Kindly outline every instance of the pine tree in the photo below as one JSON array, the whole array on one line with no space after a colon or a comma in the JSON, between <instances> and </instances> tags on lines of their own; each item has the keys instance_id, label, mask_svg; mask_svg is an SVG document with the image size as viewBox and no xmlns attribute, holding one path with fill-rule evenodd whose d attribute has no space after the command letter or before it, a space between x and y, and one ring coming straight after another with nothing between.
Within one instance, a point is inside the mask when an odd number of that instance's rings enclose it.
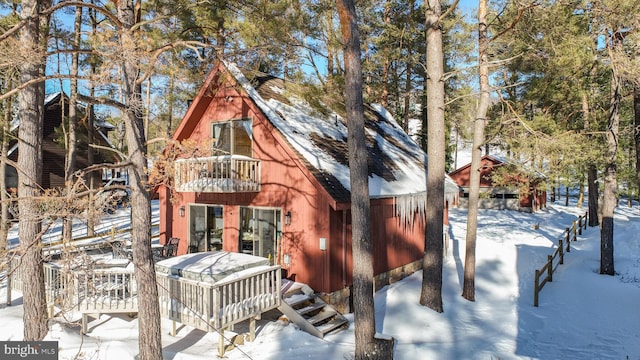
<instances>
[{"instance_id":1,"label":"pine tree","mask_svg":"<svg viewBox=\"0 0 640 360\"><path fill-rule=\"evenodd\" d=\"M348 130L348 144L351 196L353 276L353 292L356 346L355 355L355 360L376 359L393 359L393 344L385 344L385 340L375 338L376 329L375 324L375 311L373 293L373 243L370 237L370 206L367 157L361 155L367 153L366 147L364 123L364 107L362 89L362 75L360 59L360 45L357 19L354 2L350 0L337 0L338 12L340 19L342 38L345 45L344 52L345 76L345 105Z\"/></svg>"},{"instance_id":2,"label":"pine tree","mask_svg":"<svg viewBox=\"0 0 640 360\"><path fill-rule=\"evenodd\" d=\"M18 205L20 218L18 234L21 248L21 264L23 276L29 280L31 285L23 292L24 312L24 341L42 340L48 331L42 251L40 244L41 240L40 232L41 222L38 204L34 199L40 195L40 184L42 173L42 142L44 87L36 81L40 78L44 63L42 33L40 13L46 5L42 0L26 0L21 3L20 20L25 23L19 34L22 63L19 68L20 72L19 80L21 84L27 84L18 94L18 103L20 124L18 136L21 140L18 145L19 156L17 161L18 171Z\"/></svg>"}]
</instances>

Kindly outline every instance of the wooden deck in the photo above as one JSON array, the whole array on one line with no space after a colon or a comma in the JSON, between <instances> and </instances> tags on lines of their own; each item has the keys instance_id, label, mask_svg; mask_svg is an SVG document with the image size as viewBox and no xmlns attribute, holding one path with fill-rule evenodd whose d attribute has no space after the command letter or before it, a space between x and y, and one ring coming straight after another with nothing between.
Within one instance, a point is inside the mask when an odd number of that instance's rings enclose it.
<instances>
[{"instance_id":1,"label":"wooden deck","mask_svg":"<svg viewBox=\"0 0 640 360\"><path fill-rule=\"evenodd\" d=\"M255 339L255 321L260 315L281 305L281 275L280 266L262 266L231 279L212 283L193 280L174 275L157 273L156 278L158 287L161 316L172 321L175 336L176 322L209 332L214 331L221 333L218 352L221 357L224 351L224 338L222 334L225 330L242 321L250 321L250 338ZM108 266L71 268L52 263L44 263L46 299L50 317L53 317L56 309L61 312L79 311L82 315L82 333L87 332L88 316L93 314L132 313L138 312L137 287L132 265L125 259L114 259ZM11 290L23 291L30 284L23 278L18 258L14 258L10 263L13 270L8 278L7 297L7 304L11 304ZM118 266L119 261L125 266Z\"/></svg>"}]
</instances>

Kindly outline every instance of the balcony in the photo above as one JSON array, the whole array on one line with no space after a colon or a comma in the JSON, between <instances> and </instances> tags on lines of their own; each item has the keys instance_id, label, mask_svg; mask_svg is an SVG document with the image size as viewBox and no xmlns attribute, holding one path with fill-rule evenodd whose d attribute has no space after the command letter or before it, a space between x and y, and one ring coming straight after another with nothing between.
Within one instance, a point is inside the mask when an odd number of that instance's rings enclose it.
<instances>
[{"instance_id":1,"label":"balcony","mask_svg":"<svg viewBox=\"0 0 640 360\"><path fill-rule=\"evenodd\" d=\"M224 155L220 156L202 157L176 160L175 165L175 189L179 192L196 192L219 193L242 192L256 192L260 191L260 161L246 156L236 155Z\"/></svg>"}]
</instances>

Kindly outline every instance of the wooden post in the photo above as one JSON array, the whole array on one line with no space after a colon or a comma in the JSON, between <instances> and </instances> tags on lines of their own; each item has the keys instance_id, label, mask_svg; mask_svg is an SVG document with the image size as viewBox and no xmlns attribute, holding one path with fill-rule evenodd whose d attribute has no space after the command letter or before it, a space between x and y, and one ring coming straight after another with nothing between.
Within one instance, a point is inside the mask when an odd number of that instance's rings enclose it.
<instances>
[{"instance_id":1,"label":"wooden post","mask_svg":"<svg viewBox=\"0 0 640 360\"><path fill-rule=\"evenodd\" d=\"M564 251L563 250L563 241L561 238L559 241L559 264L563 264Z\"/></svg>"},{"instance_id":2,"label":"wooden post","mask_svg":"<svg viewBox=\"0 0 640 360\"><path fill-rule=\"evenodd\" d=\"M218 344L218 355L221 359L224 355L224 329L220 329L218 332L219 339Z\"/></svg>"},{"instance_id":3,"label":"wooden post","mask_svg":"<svg viewBox=\"0 0 640 360\"><path fill-rule=\"evenodd\" d=\"M251 317L249 321L249 339L252 343L255 339L255 333L256 321L256 317Z\"/></svg>"},{"instance_id":4,"label":"wooden post","mask_svg":"<svg viewBox=\"0 0 640 360\"><path fill-rule=\"evenodd\" d=\"M553 257L552 255L548 255L548 271L547 269L548 275L548 281L551 282L553 281Z\"/></svg>"},{"instance_id":5,"label":"wooden post","mask_svg":"<svg viewBox=\"0 0 640 360\"><path fill-rule=\"evenodd\" d=\"M582 235L583 222L583 218L581 215L578 220L578 235Z\"/></svg>"},{"instance_id":6,"label":"wooden post","mask_svg":"<svg viewBox=\"0 0 640 360\"><path fill-rule=\"evenodd\" d=\"M7 306L11 306L12 304L12 292L11 294L12 286L12 277L13 276L9 275L7 277L7 293L6 304Z\"/></svg>"},{"instance_id":7,"label":"wooden post","mask_svg":"<svg viewBox=\"0 0 640 360\"><path fill-rule=\"evenodd\" d=\"M573 241L577 241L577 222L574 220L572 224L572 235Z\"/></svg>"},{"instance_id":8,"label":"wooden post","mask_svg":"<svg viewBox=\"0 0 640 360\"><path fill-rule=\"evenodd\" d=\"M571 246L569 241L567 241L566 244L566 253L569 253L571 249Z\"/></svg>"},{"instance_id":9,"label":"wooden post","mask_svg":"<svg viewBox=\"0 0 640 360\"><path fill-rule=\"evenodd\" d=\"M584 218L585 220L583 226L586 231L588 219L588 212L589 211L585 212Z\"/></svg>"},{"instance_id":10,"label":"wooden post","mask_svg":"<svg viewBox=\"0 0 640 360\"><path fill-rule=\"evenodd\" d=\"M565 231L566 233L565 237L567 242L570 242L571 241L570 228L567 227Z\"/></svg>"},{"instance_id":11,"label":"wooden post","mask_svg":"<svg viewBox=\"0 0 640 360\"><path fill-rule=\"evenodd\" d=\"M534 294L534 306L537 307L538 307L539 294L539 289L538 287L540 272L537 268L535 271Z\"/></svg>"}]
</instances>

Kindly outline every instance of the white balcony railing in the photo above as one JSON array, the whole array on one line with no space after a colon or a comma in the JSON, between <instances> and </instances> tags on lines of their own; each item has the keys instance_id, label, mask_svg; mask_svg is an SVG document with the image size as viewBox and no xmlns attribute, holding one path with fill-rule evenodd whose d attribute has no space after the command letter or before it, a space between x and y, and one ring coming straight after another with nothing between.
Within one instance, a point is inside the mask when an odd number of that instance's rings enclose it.
<instances>
[{"instance_id":1,"label":"white balcony railing","mask_svg":"<svg viewBox=\"0 0 640 360\"><path fill-rule=\"evenodd\" d=\"M249 157L237 155L224 155L220 156L202 157L175 160L175 189L179 192L258 192L260 189L260 161Z\"/></svg>"}]
</instances>

